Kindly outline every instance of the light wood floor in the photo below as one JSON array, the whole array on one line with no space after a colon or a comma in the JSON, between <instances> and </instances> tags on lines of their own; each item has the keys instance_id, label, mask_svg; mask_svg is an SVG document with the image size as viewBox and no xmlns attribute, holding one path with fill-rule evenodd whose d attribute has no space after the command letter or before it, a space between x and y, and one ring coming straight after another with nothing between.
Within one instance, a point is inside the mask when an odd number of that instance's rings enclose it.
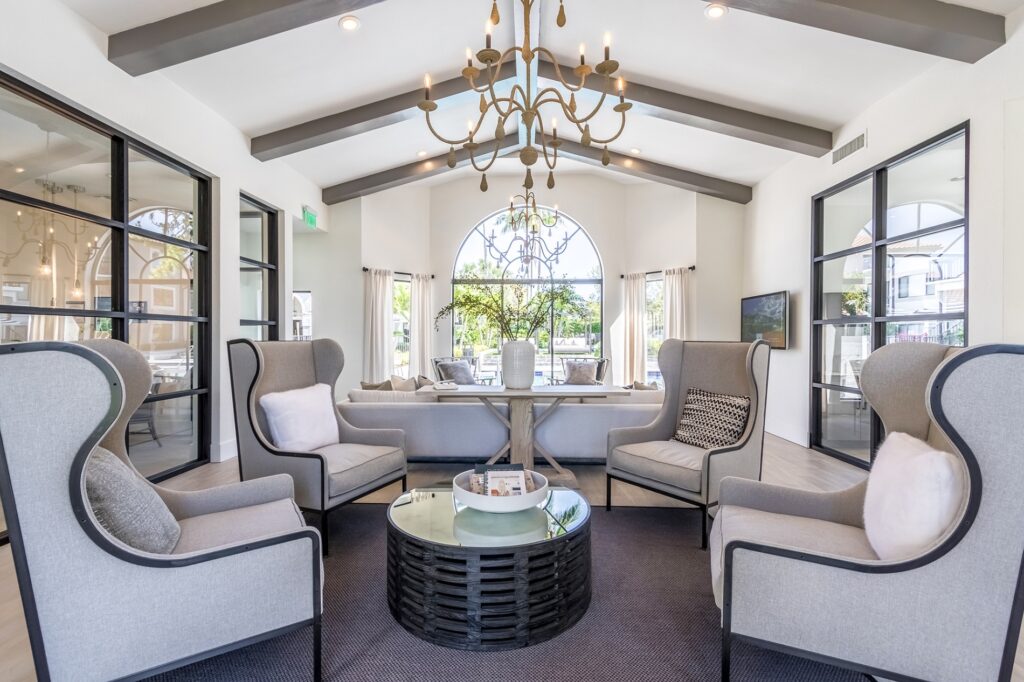
<instances>
[{"instance_id":1,"label":"light wood floor","mask_svg":"<svg viewBox=\"0 0 1024 682\"><path fill-rule=\"evenodd\" d=\"M768 434L766 440L763 479L768 482L816 490L837 490L859 482L866 475L862 470ZM0 680L11 682L27 682L36 680L9 546L0 549ZM238 481L237 464L233 461L206 465L165 482L165 486L182 490L196 490ZM683 506L679 502L630 486L615 482L612 495L615 506ZM604 466L573 466L580 488L593 506L604 505L605 499ZM410 465L409 486L416 487L450 479L453 474L463 470L463 465ZM400 490L397 484L364 498L366 503L390 503ZM1019 647L1012 680L1024 682L1024 647Z\"/></svg>"}]
</instances>

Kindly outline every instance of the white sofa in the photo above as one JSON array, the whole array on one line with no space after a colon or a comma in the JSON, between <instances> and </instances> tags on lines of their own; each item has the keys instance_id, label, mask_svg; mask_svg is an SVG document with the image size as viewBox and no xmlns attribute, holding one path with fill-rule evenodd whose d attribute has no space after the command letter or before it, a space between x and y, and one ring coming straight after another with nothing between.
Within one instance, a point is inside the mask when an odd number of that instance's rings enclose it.
<instances>
[{"instance_id":1,"label":"white sofa","mask_svg":"<svg viewBox=\"0 0 1024 682\"><path fill-rule=\"evenodd\" d=\"M396 428L405 431L406 455L410 461L484 460L495 454L508 440L508 429L481 403L474 399L464 400L421 401L411 397L381 396L379 401L363 402L367 397L353 391L351 398L337 405L346 421L359 428ZM539 444L561 461L598 463L606 460L608 431L613 428L643 426L652 422L660 411L663 393L651 391L614 399L586 399L581 402L563 404L537 428L536 437ZM534 407L538 417L549 405L538 402ZM497 404L497 408L507 417L507 405Z\"/></svg>"}]
</instances>

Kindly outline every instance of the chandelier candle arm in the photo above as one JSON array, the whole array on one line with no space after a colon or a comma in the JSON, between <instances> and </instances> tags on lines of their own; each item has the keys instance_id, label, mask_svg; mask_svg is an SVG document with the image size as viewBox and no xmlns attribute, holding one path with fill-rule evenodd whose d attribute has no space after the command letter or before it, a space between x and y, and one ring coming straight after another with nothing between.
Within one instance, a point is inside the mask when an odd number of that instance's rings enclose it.
<instances>
[{"instance_id":1,"label":"chandelier candle arm","mask_svg":"<svg viewBox=\"0 0 1024 682\"><path fill-rule=\"evenodd\" d=\"M466 49L466 65L462 72L472 90L480 95L479 116L474 124L471 119L467 136L454 140L437 132L430 115L438 108L432 97L429 74L424 81L424 100L419 103L431 134L450 146L449 165L456 145L461 145L468 151L471 164L476 171L484 173L480 189L487 191L486 173L500 156L501 141L506 135L504 127L513 114L518 113L525 136L525 146L519 152L520 161L527 168L524 186L528 192L533 186L532 168L543 154L545 165L549 171L548 188L554 188L554 173L559 158L558 149L562 142L557 130L557 122L553 120L550 137L545 129L542 114L550 105L559 107L563 115L581 133L583 145L605 144L605 157L609 156L606 146L620 137L625 130L626 114L633 105L625 100L625 83L621 78L614 84L612 78L619 68L619 63L611 58L611 33L604 34L604 60L592 68L586 63L586 45L580 44L580 64L572 70L578 83L570 83L563 73L558 60L549 49L532 44L531 31L532 13L537 0L518 0L523 10L523 42L502 52L494 48L493 37L494 25L501 19L497 12L493 12L485 25L485 47L476 54L476 60L486 68L481 69L474 62L472 49ZM619 101L611 108L622 116L617 131L607 137L595 136L590 129L590 123L604 107L610 96L614 97L617 88ZM577 114L576 94L585 88L587 78L595 73L606 78L597 105L585 115ZM476 153L481 146L475 140L492 109L498 118L495 146L490 159L484 162L477 162ZM505 62L515 61L520 56L525 66L525 81L512 84L506 97L498 96L497 87ZM540 58L545 58L553 64L556 87L535 88L537 73L535 69ZM561 5L556 24L562 28L567 21Z\"/></svg>"}]
</instances>

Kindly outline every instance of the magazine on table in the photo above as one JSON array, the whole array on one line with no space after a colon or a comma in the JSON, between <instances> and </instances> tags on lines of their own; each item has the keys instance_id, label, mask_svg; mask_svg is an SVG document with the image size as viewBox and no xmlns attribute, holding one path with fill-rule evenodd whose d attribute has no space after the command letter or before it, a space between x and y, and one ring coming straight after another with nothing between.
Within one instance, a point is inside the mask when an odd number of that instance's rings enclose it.
<instances>
[{"instance_id":1,"label":"magazine on table","mask_svg":"<svg viewBox=\"0 0 1024 682\"><path fill-rule=\"evenodd\" d=\"M535 490L535 485L532 475L528 475L522 464L488 465L476 465L470 480L470 491L477 494L488 496L513 496L522 495Z\"/></svg>"}]
</instances>

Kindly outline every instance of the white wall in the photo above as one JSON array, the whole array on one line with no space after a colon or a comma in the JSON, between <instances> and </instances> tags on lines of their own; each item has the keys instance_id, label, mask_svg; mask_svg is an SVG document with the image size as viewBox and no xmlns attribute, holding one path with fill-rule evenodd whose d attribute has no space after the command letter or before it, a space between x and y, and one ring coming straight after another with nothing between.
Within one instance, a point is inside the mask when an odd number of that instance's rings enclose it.
<instances>
[{"instance_id":1,"label":"white wall","mask_svg":"<svg viewBox=\"0 0 1024 682\"><path fill-rule=\"evenodd\" d=\"M742 296L742 272L746 208L742 205L703 195L696 195L696 272L691 274L691 297L694 301L694 315L691 338L698 340L719 341L738 341L740 336L740 300Z\"/></svg>"},{"instance_id":2,"label":"white wall","mask_svg":"<svg viewBox=\"0 0 1024 682\"><path fill-rule=\"evenodd\" d=\"M358 386L362 372L363 342L363 299L362 246L363 242L362 219L362 198L329 207L328 217L332 229L326 232L301 233L294 236L293 290L312 292L313 338L332 338L342 346L345 356L345 365L337 383L339 396L343 396L351 387Z\"/></svg>"},{"instance_id":3,"label":"white wall","mask_svg":"<svg viewBox=\"0 0 1024 682\"><path fill-rule=\"evenodd\" d=\"M213 390L212 457L217 460L235 455L234 431L226 355L226 341L239 336L239 215L238 196L240 189L283 210L285 230L291 225L291 216L301 215L301 205L307 204L324 215L320 189L283 162L261 163L250 155L248 139L223 118L158 72L134 78L106 60L106 36L57 0L0 0L0 68L37 86L213 176L213 298L217 302L213 324ZM285 250L281 261L287 263L289 254ZM291 239L283 237L285 247Z\"/></svg>"},{"instance_id":4,"label":"white wall","mask_svg":"<svg viewBox=\"0 0 1024 682\"><path fill-rule=\"evenodd\" d=\"M362 265L371 268L380 268L409 273L428 273L430 269L430 244L431 230L430 215L431 193L429 187L413 186L375 194L362 198Z\"/></svg>"},{"instance_id":5,"label":"white wall","mask_svg":"<svg viewBox=\"0 0 1024 682\"><path fill-rule=\"evenodd\" d=\"M1019 264L1022 213L1019 198L1024 177L1020 157L1024 141L1020 99L1024 94L1024 35L1021 30L1024 9L1008 17L1008 44L976 64L942 63L882 100L837 132L836 141L842 144L867 129L869 146L833 167L830 155L819 159L797 159L755 186L753 202L748 207L743 290L746 296L786 289L793 293L791 351L773 352L767 419L767 430L793 441L806 444L808 431L810 236L811 196L966 120L971 121L970 160L970 263L969 332L971 345L997 341L1024 341Z\"/></svg>"}]
</instances>

